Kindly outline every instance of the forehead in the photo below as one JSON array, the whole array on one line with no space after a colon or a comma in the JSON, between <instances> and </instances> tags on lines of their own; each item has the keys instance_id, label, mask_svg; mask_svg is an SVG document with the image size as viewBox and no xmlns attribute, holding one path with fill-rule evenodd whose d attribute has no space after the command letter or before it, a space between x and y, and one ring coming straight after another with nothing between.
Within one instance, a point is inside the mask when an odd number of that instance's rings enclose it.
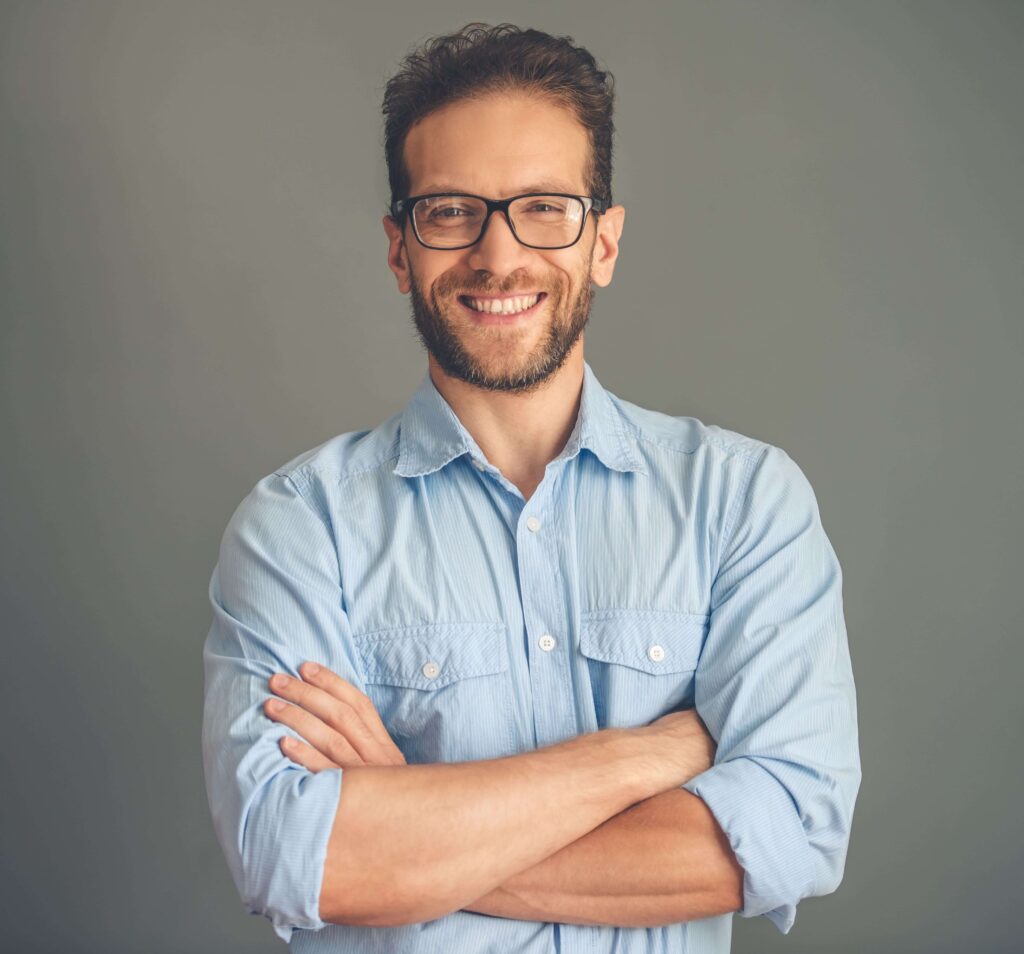
<instances>
[{"instance_id":1,"label":"forehead","mask_svg":"<svg viewBox=\"0 0 1024 954\"><path fill-rule=\"evenodd\" d=\"M481 98L458 102L430 114L411 128L404 145L404 155L410 175L410 194L449 191L463 191L499 198L523 192L546 190L582 194L585 190L584 175L590 149L588 133L570 109L536 96L520 94L492 94Z\"/></svg>"}]
</instances>

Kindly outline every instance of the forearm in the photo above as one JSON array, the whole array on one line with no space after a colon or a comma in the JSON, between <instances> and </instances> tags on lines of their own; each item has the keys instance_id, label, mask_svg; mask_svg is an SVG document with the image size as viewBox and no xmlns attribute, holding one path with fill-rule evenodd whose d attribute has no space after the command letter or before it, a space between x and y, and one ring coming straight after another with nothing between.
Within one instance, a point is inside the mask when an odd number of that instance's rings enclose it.
<instances>
[{"instance_id":1,"label":"forearm","mask_svg":"<svg viewBox=\"0 0 1024 954\"><path fill-rule=\"evenodd\" d=\"M666 757L665 745L643 731L614 729L594 733L512 757L464 763L399 766L362 766L345 768L338 807L328 847L320 899L321 918L339 923L382 926L427 921L459 909L493 890L518 872L533 866L638 801L680 784L689 774Z\"/></svg>"},{"instance_id":2,"label":"forearm","mask_svg":"<svg viewBox=\"0 0 1024 954\"><path fill-rule=\"evenodd\" d=\"M743 873L721 829L703 800L682 789L673 788L628 808L555 853L509 879L488 894L465 906L466 910L506 918L567 923L651 927L691 920L739 910L743 902Z\"/></svg>"}]
</instances>

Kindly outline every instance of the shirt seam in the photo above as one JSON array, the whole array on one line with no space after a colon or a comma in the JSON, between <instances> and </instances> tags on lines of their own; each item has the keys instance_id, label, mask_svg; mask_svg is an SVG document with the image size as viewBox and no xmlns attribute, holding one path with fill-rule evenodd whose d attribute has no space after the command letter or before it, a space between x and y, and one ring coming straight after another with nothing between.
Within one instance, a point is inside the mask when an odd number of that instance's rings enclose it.
<instances>
[{"instance_id":1,"label":"shirt seam","mask_svg":"<svg viewBox=\"0 0 1024 954\"><path fill-rule=\"evenodd\" d=\"M749 461L756 458L759 454L764 453L764 447L750 449L740 446L738 442L728 444L706 435L702 436L697 444L692 447L686 447L647 435L638 430L634 430L634 435L639 441L680 454L690 455L697 452L704 445L716 448L728 454L741 457Z\"/></svg>"},{"instance_id":2,"label":"shirt seam","mask_svg":"<svg viewBox=\"0 0 1024 954\"><path fill-rule=\"evenodd\" d=\"M331 526L308 500L297 480L288 473L274 470L273 475L283 479L293 486L299 498L324 527L332 544L335 553L338 576L338 591L342 594L340 564L336 544ZM250 727L249 732L249 741L250 747L260 742L261 734L257 724ZM249 763L248 772L250 781L256 784L257 780L253 766ZM241 646L244 659L248 662L252 659L247 653L244 641Z\"/></svg>"},{"instance_id":3,"label":"shirt seam","mask_svg":"<svg viewBox=\"0 0 1024 954\"><path fill-rule=\"evenodd\" d=\"M746 464L741 487L732 503L724 521L719 549L716 558L711 586L713 590L719 576L723 557L727 550L734 528L734 523L737 517L741 504L748 499L753 480L753 476L759 466L771 449L771 445L766 445L757 457L749 456L746 460Z\"/></svg>"},{"instance_id":4,"label":"shirt seam","mask_svg":"<svg viewBox=\"0 0 1024 954\"><path fill-rule=\"evenodd\" d=\"M357 470L344 470L340 468L318 466L310 464L305 464L293 471L287 472L275 472L280 476L287 478L297 485L296 476L300 477L307 488L313 475L322 480L328 475L335 477L339 487L352 479L379 471L383 468L392 467L400 458L401 454L393 454L388 457L375 462L371 465Z\"/></svg>"}]
</instances>

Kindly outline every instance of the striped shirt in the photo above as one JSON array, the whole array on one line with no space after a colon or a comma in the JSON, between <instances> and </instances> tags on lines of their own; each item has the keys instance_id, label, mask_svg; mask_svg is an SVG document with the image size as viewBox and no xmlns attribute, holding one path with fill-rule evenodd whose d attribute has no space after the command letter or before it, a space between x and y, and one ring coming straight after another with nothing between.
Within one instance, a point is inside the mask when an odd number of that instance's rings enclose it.
<instances>
[{"instance_id":1,"label":"striped shirt","mask_svg":"<svg viewBox=\"0 0 1024 954\"><path fill-rule=\"evenodd\" d=\"M268 719L262 709L273 672L296 674L303 660L319 661L368 694L409 764L506 757L604 728L642 726L673 710L695 707L717 743L715 765L682 786L707 802L744 869L742 916L766 915L784 934L791 928L800 899L832 892L841 881L860 774L855 693L842 606L840 565L824 531L812 487L797 464L779 447L697 420L642 408L605 391L587 363L575 429L529 500L489 461L427 374L405 408L371 430L344 433L293 459L257 483L237 508L224 534L209 590L214 618L203 651L205 686L202 741L206 784L215 830L246 911L269 918L278 935L299 952L585 952L722 954L730 949L732 914L650 928L576 925L498 918L460 910L428 922L392 927L359 927L324 922L317 909L324 862L345 770L310 771L283 756L277 741L294 730Z\"/></svg>"}]
</instances>

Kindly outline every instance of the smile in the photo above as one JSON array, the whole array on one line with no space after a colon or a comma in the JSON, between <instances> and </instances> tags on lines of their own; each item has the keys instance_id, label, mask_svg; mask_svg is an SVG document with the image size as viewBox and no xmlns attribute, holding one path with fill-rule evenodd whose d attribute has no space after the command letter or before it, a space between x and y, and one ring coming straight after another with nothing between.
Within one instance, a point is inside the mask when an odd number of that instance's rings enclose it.
<instances>
[{"instance_id":1,"label":"smile","mask_svg":"<svg viewBox=\"0 0 1024 954\"><path fill-rule=\"evenodd\" d=\"M459 296L459 301L468 308L479 313L504 316L521 314L532 309L547 296L542 292L534 295L518 296L510 296L502 298L478 298L470 296Z\"/></svg>"}]
</instances>

